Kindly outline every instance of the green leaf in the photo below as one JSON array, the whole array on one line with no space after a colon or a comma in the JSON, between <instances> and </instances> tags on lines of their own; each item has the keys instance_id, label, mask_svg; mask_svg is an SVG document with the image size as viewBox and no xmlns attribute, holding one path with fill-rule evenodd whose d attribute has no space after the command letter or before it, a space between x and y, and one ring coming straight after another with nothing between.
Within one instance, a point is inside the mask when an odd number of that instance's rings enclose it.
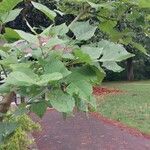
<instances>
[{"instance_id":1,"label":"green leaf","mask_svg":"<svg viewBox=\"0 0 150 150\"><path fill-rule=\"evenodd\" d=\"M126 3L134 5L138 5L139 4L139 0L122 0L120 1L124 3L122 4Z\"/></svg>"},{"instance_id":2,"label":"green leaf","mask_svg":"<svg viewBox=\"0 0 150 150\"><path fill-rule=\"evenodd\" d=\"M15 20L15 19L20 13L22 9L16 9L12 10L3 14L0 16L0 20L1 20L3 24L6 23L7 23L11 21Z\"/></svg>"},{"instance_id":3,"label":"green leaf","mask_svg":"<svg viewBox=\"0 0 150 150\"><path fill-rule=\"evenodd\" d=\"M74 55L70 53L64 53L62 56L62 58L66 59L73 60L75 59Z\"/></svg>"},{"instance_id":4,"label":"green leaf","mask_svg":"<svg viewBox=\"0 0 150 150\"><path fill-rule=\"evenodd\" d=\"M84 80L91 83L96 83L101 81L104 77L104 72L103 72L99 69L93 66L84 66L80 67L74 68L71 70L73 72L68 76L67 76L66 80L68 84L68 82L72 83L70 82L75 82L79 80L80 78L80 80Z\"/></svg>"},{"instance_id":5,"label":"green leaf","mask_svg":"<svg viewBox=\"0 0 150 150\"><path fill-rule=\"evenodd\" d=\"M20 86L28 86L35 85L36 84L36 80L33 78L32 78L26 74L22 72L16 71L11 73L10 73L6 80L6 83L11 85Z\"/></svg>"},{"instance_id":6,"label":"green leaf","mask_svg":"<svg viewBox=\"0 0 150 150\"><path fill-rule=\"evenodd\" d=\"M119 62L126 59L135 56L132 54L128 53L122 45L113 43L105 40L101 40L103 41L99 42L99 47L103 48L102 55L103 55L100 60L102 62L109 62L107 61L115 62Z\"/></svg>"},{"instance_id":7,"label":"green leaf","mask_svg":"<svg viewBox=\"0 0 150 150\"><path fill-rule=\"evenodd\" d=\"M29 76L34 79L38 79L38 75L34 73L33 69L32 69L29 67L33 64L31 63L20 63L16 64L11 64L10 67L14 72L18 71L23 73Z\"/></svg>"},{"instance_id":8,"label":"green leaf","mask_svg":"<svg viewBox=\"0 0 150 150\"><path fill-rule=\"evenodd\" d=\"M16 123L2 122L0 122L0 143L3 142L4 138L5 138L15 131L18 126Z\"/></svg>"},{"instance_id":9,"label":"green leaf","mask_svg":"<svg viewBox=\"0 0 150 150\"><path fill-rule=\"evenodd\" d=\"M40 78L40 79L36 84L40 86L46 86L49 82L56 81L57 81L63 78L62 74L58 72L56 72L54 73L41 75Z\"/></svg>"},{"instance_id":10,"label":"green leaf","mask_svg":"<svg viewBox=\"0 0 150 150\"><path fill-rule=\"evenodd\" d=\"M120 39L120 42L125 45L127 45L131 43L132 43L132 37L131 36L129 37L125 37L127 38Z\"/></svg>"},{"instance_id":11,"label":"green leaf","mask_svg":"<svg viewBox=\"0 0 150 150\"><path fill-rule=\"evenodd\" d=\"M84 80L80 80L80 78L78 81L70 83L70 84L67 88L67 93L73 96L76 95L78 95L80 99L87 102L88 105L88 103L90 104L94 107L95 107L95 103L93 98L92 97L93 89L91 84Z\"/></svg>"},{"instance_id":12,"label":"green leaf","mask_svg":"<svg viewBox=\"0 0 150 150\"><path fill-rule=\"evenodd\" d=\"M1 51L1 46L0 49L0 56L5 58L8 57L8 53L7 53L2 50Z\"/></svg>"},{"instance_id":13,"label":"green leaf","mask_svg":"<svg viewBox=\"0 0 150 150\"><path fill-rule=\"evenodd\" d=\"M41 118L42 118L45 113L47 109L47 105L46 101L42 100L36 103L33 103L30 108L31 112L33 112Z\"/></svg>"},{"instance_id":14,"label":"green leaf","mask_svg":"<svg viewBox=\"0 0 150 150\"><path fill-rule=\"evenodd\" d=\"M29 43L33 43L38 44L39 42L38 37L35 35L28 33L25 32L20 30L15 30L21 38L29 42Z\"/></svg>"},{"instance_id":15,"label":"green leaf","mask_svg":"<svg viewBox=\"0 0 150 150\"><path fill-rule=\"evenodd\" d=\"M119 66L116 62L110 62L112 61L108 62L103 62L103 65L102 66L109 70L116 72L120 72L124 70L123 68Z\"/></svg>"},{"instance_id":16,"label":"green leaf","mask_svg":"<svg viewBox=\"0 0 150 150\"><path fill-rule=\"evenodd\" d=\"M69 29L67 25L64 23L63 24L56 26L52 27L51 29L52 31L51 32L55 34L53 35L60 35L61 36L66 35L67 32L68 34Z\"/></svg>"},{"instance_id":17,"label":"green leaf","mask_svg":"<svg viewBox=\"0 0 150 150\"><path fill-rule=\"evenodd\" d=\"M49 94L48 99L49 97L49 101L53 108L55 108L57 111L66 113L71 112L72 112L74 107L75 107L75 102L74 98L66 93L62 92L64 91L58 90L52 90Z\"/></svg>"},{"instance_id":18,"label":"green leaf","mask_svg":"<svg viewBox=\"0 0 150 150\"><path fill-rule=\"evenodd\" d=\"M86 45L85 45L81 47L81 50L85 53L89 55L92 60L96 60L97 59L101 56L102 50L104 48L94 47Z\"/></svg>"},{"instance_id":19,"label":"green leaf","mask_svg":"<svg viewBox=\"0 0 150 150\"><path fill-rule=\"evenodd\" d=\"M99 28L102 29L100 30L109 34L111 34L111 32L114 32L114 28L117 24L117 21L107 20L105 21L101 23L100 22Z\"/></svg>"},{"instance_id":20,"label":"green leaf","mask_svg":"<svg viewBox=\"0 0 150 150\"><path fill-rule=\"evenodd\" d=\"M19 40L20 38L19 34L14 30L10 28L5 28L5 31L4 36L7 41L11 41L10 42Z\"/></svg>"},{"instance_id":21,"label":"green leaf","mask_svg":"<svg viewBox=\"0 0 150 150\"><path fill-rule=\"evenodd\" d=\"M45 74L57 72L61 73L63 76L64 77L68 76L71 72L69 71L68 70L63 63L59 60L55 59L51 59L51 61L48 61L44 66L44 68Z\"/></svg>"},{"instance_id":22,"label":"green leaf","mask_svg":"<svg viewBox=\"0 0 150 150\"><path fill-rule=\"evenodd\" d=\"M139 7L144 8L150 8L150 0L139 0Z\"/></svg>"},{"instance_id":23,"label":"green leaf","mask_svg":"<svg viewBox=\"0 0 150 150\"><path fill-rule=\"evenodd\" d=\"M91 38L94 34L96 30L97 27L93 26L89 24L89 21L85 22L77 22L73 24L70 28L71 30L75 35L77 40L87 40Z\"/></svg>"},{"instance_id":24,"label":"green leaf","mask_svg":"<svg viewBox=\"0 0 150 150\"><path fill-rule=\"evenodd\" d=\"M3 83L5 84L0 85L0 92L1 94L8 93L11 91L11 88L9 84Z\"/></svg>"},{"instance_id":25,"label":"green leaf","mask_svg":"<svg viewBox=\"0 0 150 150\"><path fill-rule=\"evenodd\" d=\"M79 79L78 81L70 83L70 84L67 88L67 93L68 93L73 96L74 94L79 95L80 98L84 100L88 100L90 96L92 93L92 85L87 82L88 81L82 80Z\"/></svg>"},{"instance_id":26,"label":"green leaf","mask_svg":"<svg viewBox=\"0 0 150 150\"><path fill-rule=\"evenodd\" d=\"M79 49L73 51L74 55L79 62L84 63L90 64L92 61L90 57L87 53L85 53Z\"/></svg>"},{"instance_id":27,"label":"green leaf","mask_svg":"<svg viewBox=\"0 0 150 150\"><path fill-rule=\"evenodd\" d=\"M2 0L2 2L0 2L0 13L3 13L8 12L14 8L17 4L23 1L24 0Z\"/></svg>"},{"instance_id":28,"label":"green leaf","mask_svg":"<svg viewBox=\"0 0 150 150\"><path fill-rule=\"evenodd\" d=\"M97 79L95 82L96 84L100 84L103 80L106 75L106 74L102 68L100 66L99 62L96 62L96 63L95 62L93 66L90 67L94 70L92 71L95 71ZM97 66L96 64L97 63Z\"/></svg>"},{"instance_id":29,"label":"green leaf","mask_svg":"<svg viewBox=\"0 0 150 150\"><path fill-rule=\"evenodd\" d=\"M39 3L34 2L32 1L33 6L37 9L44 13L49 19L54 20L55 16L56 18L56 13L55 12L51 10L47 7Z\"/></svg>"},{"instance_id":30,"label":"green leaf","mask_svg":"<svg viewBox=\"0 0 150 150\"><path fill-rule=\"evenodd\" d=\"M88 3L91 7L96 9L97 10L101 8L110 9L110 10L113 9L112 5L113 3L112 2L108 2L99 4L96 4L89 1L87 1Z\"/></svg>"},{"instance_id":31,"label":"green leaf","mask_svg":"<svg viewBox=\"0 0 150 150\"><path fill-rule=\"evenodd\" d=\"M39 35L44 36L44 35L47 36L51 36L51 33L52 25L48 26L50 27L45 28L41 34Z\"/></svg>"},{"instance_id":32,"label":"green leaf","mask_svg":"<svg viewBox=\"0 0 150 150\"><path fill-rule=\"evenodd\" d=\"M133 47L137 49L142 52L142 53L147 54L147 50L140 44L135 42L132 42Z\"/></svg>"},{"instance_id":33,"label":"green leaf","mask_svg":"<svg viewBox=\"0 0 150 150\"><path fill-rule=\"evenodd\" d=\"M6 55L8 56L4 58L6 59L0 60L0 64L4 65L5 66L9 66L10 64L14 64L18 63L18 60L16 55L15 55L9 54L11 55Z\"/></svg>"},{"instance_id":34,"label":"green leaf","mask_svg":"<svg viewBox=\"0 0 150 150\"><path fill-rule=\"evenodd\" d=\"M63 44L67 41L62 40L57 37L53 37L55 38L50 38L48 42L44 45L44 47L49 48L49 49L54 47L55 46L61 44Z\"/></svg>"},{"instance_id":35,"label":"green leaf","mask_svg":"<svg viewBox=\"0 0 150 150\"><path fill-rule=\"evenodd\" d=\"M31 85L45 86L50 82L59 80L63 78L63 75L62 74L58 72L48 73L46 75L46 73L40 76L40 77L36 74L29 68L28 68L31 64L26 63L22 63L20 64L10 65L10 66L13 70L13 72L11 72L6 80L6 83L11 85L22 86L33 86Z\"/></svg>"}]
</instances>

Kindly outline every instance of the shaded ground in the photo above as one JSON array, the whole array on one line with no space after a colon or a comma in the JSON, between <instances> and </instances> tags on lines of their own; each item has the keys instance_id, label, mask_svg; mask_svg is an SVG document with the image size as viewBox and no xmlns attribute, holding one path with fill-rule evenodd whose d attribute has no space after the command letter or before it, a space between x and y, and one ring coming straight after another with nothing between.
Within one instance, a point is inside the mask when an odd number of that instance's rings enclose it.
<instances>
[{"instance_id":1,"label":"shaded ground","mask_svg":"<svg viewBox=\"0 0 150 150\"><path fill-rule=\"evenodd\" d=\"M48 111L45 115L42 120L39 119L34 116L33 119L39 121L43 128L43 131L39 133L35 133L34 136L36 140L39 150L150 150L150 139L143 137L145 136L139 135L135 135L131 134L125 130L123 129L106 122L93 116L89 115L89 118L86 117L85 114L76 114L76 116L68 119L64 121L61 114L55 111Z\"/></svg>"}]
</instances>

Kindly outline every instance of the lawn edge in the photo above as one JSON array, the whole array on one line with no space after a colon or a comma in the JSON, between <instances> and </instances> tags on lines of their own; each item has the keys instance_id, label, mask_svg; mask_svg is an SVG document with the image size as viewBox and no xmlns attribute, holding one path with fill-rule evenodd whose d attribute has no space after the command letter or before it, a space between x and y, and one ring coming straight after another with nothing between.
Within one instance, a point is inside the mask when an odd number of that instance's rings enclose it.
<instances>
[{"instance_id":1,"label":"lawn edge","mask_svg":"<svg viewBox=\"0 0 150 150\"><path fill-rule=\"evenodd\" d=\"M143 137L149 139L150 139L150 134L146 133L144 133L138 129L127 125L119 121L111 119L102 115L101 113L95 112L90 112L90 115L97 119L99 119L99 120L104 122L105 123L116 127L121 129L122 130L126 131L127 132L132 135L139 137Z\"/></svg>"}]
</instances>

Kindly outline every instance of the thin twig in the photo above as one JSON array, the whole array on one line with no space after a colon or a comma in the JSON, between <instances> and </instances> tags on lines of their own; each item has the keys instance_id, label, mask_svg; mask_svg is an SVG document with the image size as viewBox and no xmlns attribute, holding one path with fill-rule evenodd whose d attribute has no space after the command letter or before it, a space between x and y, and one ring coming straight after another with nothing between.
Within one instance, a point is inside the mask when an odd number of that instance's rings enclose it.
<instances>
[{"instance_id":1,"label":"thin twig","mask_svg":"<svg viewBox=\"0 0 150 150\"><path fill-rule=\"evenodd\" d=\"M88 12L89 9L86 7L86 8L82 10L76 18L72 21L68 27L68 28L72 27L72 25L76 22L87 12Z\"/></svg>"},{"instance_id":2,"label":"thin twig","mask_svg":"<svg viewBox=\"0 0 150 150\"><path fill-rule=\"evenodd\" d=\"M33 29L25 17L24 19L26 23L26 24L31 31L36 35L38 35L38 33Z\"/></svg>"},{"instance_id":3,"label":"thin twig","mask_svg":"<svg viewBox=\"0 0 150 150\"><path fill-rule=\"evenodd\" d=\"M0 35L2 32L3 26L0 22Z\"/></svg>"},{"instance_id":4,"label":"thin twig","mask_svg":"<svg viewBox=\"0 0 150 150\"><path fill-rule=\"evenodd\" d=\"M1 67L4 73L5 77L8 77L7 73L3 65L1 65Z\"/></svg>"}]
</instances>

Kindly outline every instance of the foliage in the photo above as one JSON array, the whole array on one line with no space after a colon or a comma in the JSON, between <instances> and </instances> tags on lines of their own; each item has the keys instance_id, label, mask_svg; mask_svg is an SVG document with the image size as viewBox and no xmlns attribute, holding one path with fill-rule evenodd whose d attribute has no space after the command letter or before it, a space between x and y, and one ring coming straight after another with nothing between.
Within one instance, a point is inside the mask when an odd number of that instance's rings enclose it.
<instances>
[{"instance_id":1,"label":"foliage","mask_svg":"<svg viewBox=\"0 0 150 150\"><path fill-rule=\"evenodd\" d=\"M3 23L3 24L14 20L18 15L21 11L21 9L13 9L18 3L22 1L23 0L12 0L14 1L8 0L10 1L6 0L4 0L1 2L0 9L0 24Z\"/></svg>"},{"instance_id":2,"label":"foliage","mask_svg":"<svg viewBox=\"0 0 150 150\"><path fill-rule=\"evenodd\" d=\"M110 2L108 2L104 0L88 0L82 1L74 0L70 1L64 0L59 3L59 8L67 13L78 15L78 11L83 12L85 13L80 17L81 20L85 19L86 20L90 18L94 23L98 24L98 28L99 30L94 40L101 40L98 35L102 34L103 32L105 39L109 39L113 42L116 42L121 44L125 46L126 47L130 47L128 51L141 56L141 54L136 52L136 50L147 55L148 55L148 52L149 48L147 43L141 41L141 36L149 41L150 41L149 35L150 21L148 18L150 12L149 11L149 1L135 0L132 1L128 0L117 0ZM116 71L116 69L112 70L111 68L107 67L107 69L114 71ZM118 66L117 66L117 70L123 70Z\"/></svg>"},{"instance_id":3,"label":"foliage","mask_svg":"<svg viewBox=\"0 0 150 150\"><path fill-rule=\"evenodd\" d=\"M28 133L31 132L36 131L40 129L39 125L33 122L27 115L23 114L24 115L10 117L10 114L8 114L8 115L3 122L4 123L0 123L0 130L4 129L1 132L2 135L0 135L1 136L6 136L5 140L2 143L2 138L4 138L5 137L0 137L1 138L0 145L0 150L4 150L5 149L9 150L16 149L14 150L19 150L23 149L26 150L29 145L33 143L32 139L27 136L29 136Z\"/></svg>"},{"instance_id":4,"label":"foliage","mask_svg":"<svg viewBox=\"0 0 150 150\"><path fill-rule=\"evenodd\" d=\"M7 94L13 92L25 99L24 107L35 113L40 117L43 116L48 107L53 108L60 112L67 114L72 112L75 107L80 110L88 112L89 106L96 110L96 101L92 94L93 90L92 89L93 85L100 84L105 76L105 73L101 66L114 70L118 70L117 62L121 61L134 56L125 50L125 49L121 44L113 43L107 40L103 40L96 43L92 43L88 44L87 40L90 40L95 33L98 26L92 24L88 21L78 21L77 17L69 26L65 23L58 25L53 24L46 28L41 28L42 32L39 33L37 29L31 26L29 22L26 19L26 23L31 32L29 33L24 31L5 28L6 32L1 37L6 43L0 47L1 55L0 65L2 65L3 72L5 75L4 83L0 88L1 94ZM33 6L45 14L50 19L54 21L56 16L55 12L47 7L39 3L32 2ZM72 38L67 35L68 31L72 31L74 37ZM104 3L100 7L108 8L109 5ZM10 135L16 126L11 130L7 135ZM9 3L9 0L5 0L5 2Z\"/></svg>"}]
</instances>

